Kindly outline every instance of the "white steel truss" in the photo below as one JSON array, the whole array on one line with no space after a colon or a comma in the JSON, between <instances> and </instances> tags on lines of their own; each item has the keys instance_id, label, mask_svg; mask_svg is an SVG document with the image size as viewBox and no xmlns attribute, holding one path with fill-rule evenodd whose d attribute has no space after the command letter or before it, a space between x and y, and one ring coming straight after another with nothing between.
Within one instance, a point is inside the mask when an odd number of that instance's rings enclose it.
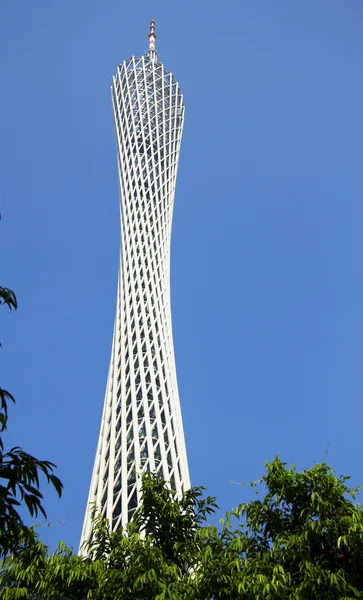
<instances>
[{"instance_id":1,"label":"white steel truss","mask_svg":"<svg viewBox=\"0 0 363 600\"><path fill-rule=\"evenodd\" d=\"M179 495L190 486L188 466L178 392L172 334L170 299L170 243L175 186L184 115L183 97L174 78L156 58L154 24L151 22L150 47L146 56L131 59L118 66L112 87L112 98L116 135L120 196L121 245L116 314L110 363L98 444L80 544L93 539L92 511L93 506L107 518L113 531L126 525L140 501L140 473L147 471L155 472L169 482L171 487Z\"/></svg>"}]
</instances>

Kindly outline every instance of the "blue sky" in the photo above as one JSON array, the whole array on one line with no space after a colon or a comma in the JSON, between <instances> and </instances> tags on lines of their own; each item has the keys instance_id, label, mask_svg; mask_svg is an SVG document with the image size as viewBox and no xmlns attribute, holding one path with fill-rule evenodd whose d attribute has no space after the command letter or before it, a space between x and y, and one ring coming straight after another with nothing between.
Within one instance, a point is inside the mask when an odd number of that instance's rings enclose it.
<instances>
[{"instance_id":1,"label":"blue sky","mask_svg":"<svg viewBox=\"0 0 363 600\"><path fill-rule=\"evenodd\" d=\"M67 0L61 2L3 2L0 23L1 76L0 175L1 284L14 288L19 298L18 313L1 312L1 385L13 391L18 405L11 412L7 444L20 445L38 457L55 461L65 488L61 502L51 490L45 494L49 520L63 524L41 530L43 538L54 547L59 539L78 546L97 440L110 352L116 296L119 237L117 173L110 95L111 78L118 62L146 51L149 19L156 18L159 57L176 76L185 95L186 117L177 186L172 243L172 311L179 386L192 482L218 496L221 513L249 497L249 491L229 482L256 480L276 453L301 468L323 459L330 441L328 460L339 472L352 475L353 483L363 483L362 455L363 256L362 152L363 148L362 1L304 0L199 2Z\"/></svg>"}]
</instances>

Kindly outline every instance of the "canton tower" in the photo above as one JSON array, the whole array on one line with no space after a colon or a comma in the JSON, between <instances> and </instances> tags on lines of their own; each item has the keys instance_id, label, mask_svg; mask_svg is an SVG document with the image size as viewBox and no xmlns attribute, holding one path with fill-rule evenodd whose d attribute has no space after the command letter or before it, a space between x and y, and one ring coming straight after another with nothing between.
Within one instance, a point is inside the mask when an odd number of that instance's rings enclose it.
<instances>
[{"instance_id":1,"label":"canton tower","mask_svg":"<svg viewBox=\"0 0 363 600\"><path fill-rule=\"evenodd\" d=\"M111 87L116 139L120 197L121 244L117 300L110 365L108 374L100 432L80 544L93 538L92 512L93 507L109 520L112 532L125 526L140 502L141 472L151 471L168 481L178 495L190 487L189 474L177 383L173 344L170 299L170 243L175 187L184 115L183 97L177 82L158 60L155 44L155 23L153 19L150 24L149 49L143 57L132 57L118 66Z\"/></svg>"}]
</instances>

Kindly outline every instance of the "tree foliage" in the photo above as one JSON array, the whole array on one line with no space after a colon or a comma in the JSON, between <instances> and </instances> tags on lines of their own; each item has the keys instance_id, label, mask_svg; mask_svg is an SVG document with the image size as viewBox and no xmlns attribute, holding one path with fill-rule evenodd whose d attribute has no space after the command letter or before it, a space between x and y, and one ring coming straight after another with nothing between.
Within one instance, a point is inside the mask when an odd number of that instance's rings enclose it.
<instances>
[{"instance_id":1,"label":"tree foliage","mask_svg":"<svg viewBox=\"0 0 363 600\"><path fill-rule=\"evenodd\" d=\"M37 517L40 513L46 518L46 514L42 502L43 496L40 490L39 474L43 474L48 482L52 484L60 497L62 490L62 484L54 473L55 465L49 461L39 460L18 447L14 447L5 452L4 447L3 435L7 428L8 420L8 405L15 402L13 395L5 389L0 388L0 558L5 556L10 552L15 552L20 543L29 532L18 511L20 505L24 504L32 517ZM17 310L17 300L14 292L9 289L0 286L0 305L6 305L11 310Z\"/></svg>"},{"instance_id":2,"label":"tree foliage","mask_svg":"<svg viewBox=\"0 0 363 600\"><path fill-rule=\"evenodd\" d=\"M54 554L47 555L47 549L34 533L24 543L21 552L6 559L0 574L0 593L4 600L27 598L50 600L65 598L72 600L109 600L113 599L156 600L269 600L286 599L313 600L363 598L363 508L355 503L356 489L349 488L346 477L337 477L326 463L316 465L302 472L289 468L277 457L266 465L266 471L257 486L258 498L242 505L227 515L219 528L207 524L207 518L216 508L215 498L203 497L203 488L191 489L178 501L166 484L150 473L143 476L143 502L125 532L110 533L107 520L97 517L94 523L95 531L94 541L85 550L87 556L76 556L62 543Z\"/></svg>"}]
</instances>

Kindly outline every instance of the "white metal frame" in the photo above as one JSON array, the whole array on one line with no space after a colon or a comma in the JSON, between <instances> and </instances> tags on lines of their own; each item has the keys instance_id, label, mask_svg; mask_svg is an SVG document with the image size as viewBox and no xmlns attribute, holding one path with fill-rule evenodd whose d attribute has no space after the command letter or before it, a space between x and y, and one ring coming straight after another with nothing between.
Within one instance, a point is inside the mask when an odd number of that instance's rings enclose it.
<instances>
[{"instance_id":1,"label":"white metal frame","mask_svg":"<svg viewBox=\"0 0 363 600\"><path fill-rule=\"evenodd\" d=\"M116 134L120 195L121 244L117 304L111 356L99 439L82 534L81 543L92 538L93 531L91 502L108 519L112 530L125 526L140 501L141 472L151 470L167 480L178 495L190 487L189 474L178 391L173 345L170 300L170 244L175 187L184 115L183 97L173 75L167 72L162 63L158 63L155 48L150 46L149 52L141 58L134 57L118 66L111 90Z\"/></svg>"}]
</instances>

